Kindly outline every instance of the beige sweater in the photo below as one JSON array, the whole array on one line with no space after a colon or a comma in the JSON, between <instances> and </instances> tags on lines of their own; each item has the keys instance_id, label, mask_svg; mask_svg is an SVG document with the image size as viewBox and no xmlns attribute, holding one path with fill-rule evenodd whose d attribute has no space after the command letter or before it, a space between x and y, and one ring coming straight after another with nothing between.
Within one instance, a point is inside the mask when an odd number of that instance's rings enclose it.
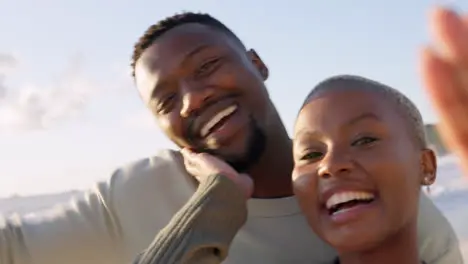
<instances>
[{"instance_id":1,"label":"beige sweater","mask_svg":"<svg viewBox=\"0 0 468 264\"><path fill-rule=\"evenodd\" d=\"M208 264L217 264L226 259L230 245L236 234L247 219L247 209L245 196L237 186L228 178L221 175L211 175L201 184L196 192L183 208L179 211L165 228L160 231L148 249L143 252L135 262L135 264L167 264L178 263L195 264L199 263Z\"/></svg>"},{"instance_id":2,"label":"beige sweater","mask_svg":"<svg viewBox=\"0 0 468 264\"><path fill-rule=\"evenodd\" d=\"M180 154L176 151L164 150L153 157L140 160L119 168L108 179L97 184L84 195L64 204L40 213L20 217L10 216L0 217L0 264L129 264L154 240L155 235L169 223L173 217L187 202L197 190L196 184L191 176L186 173ZM263 264L306 263L330 263L336 256L336 252L311 231L294 196L276 199L249 199L246 204L248 213L246 221L232 241L229 254L223 264L243 264L248 263ZM422 257L429 264L458 264L462 261L457 239L448 221L425 195L421 195L418 228L419 250Z\"/></svg>"}]
</instances>

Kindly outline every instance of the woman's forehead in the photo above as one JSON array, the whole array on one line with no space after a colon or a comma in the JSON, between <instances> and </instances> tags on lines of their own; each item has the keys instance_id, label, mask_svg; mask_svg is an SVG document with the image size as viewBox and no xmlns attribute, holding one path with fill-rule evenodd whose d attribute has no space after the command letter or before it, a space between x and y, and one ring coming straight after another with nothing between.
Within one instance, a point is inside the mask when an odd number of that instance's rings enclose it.
<instances>
[{"instance_id":1,"label":"woman's forehead","mask_svg":"<svg viewBox=\"0 0 468 264\"><path fill-rule=\"evenodd\" d=\"M295 132L310 126L334 126L345 125L362 116L372 116L384 122L393 122L393 118L389 118L395 110L391 103L380 94L364 89L335 89L324 91L310 97L304 105L299 113L295 126Z\"/></svg>"}]
</instances>

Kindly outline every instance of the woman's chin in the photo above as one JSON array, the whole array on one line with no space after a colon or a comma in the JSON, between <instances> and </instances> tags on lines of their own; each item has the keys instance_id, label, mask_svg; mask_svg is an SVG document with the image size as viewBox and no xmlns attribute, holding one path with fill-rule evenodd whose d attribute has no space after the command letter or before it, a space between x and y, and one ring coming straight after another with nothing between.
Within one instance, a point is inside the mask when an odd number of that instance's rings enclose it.
<instances>
[{"instance_id":1,"label":"woman's chin","mask_svg":"<svg viewBox=\"0 0 468 264\"><path fill-rule=\"evenodd\" d=\"M381 243L381 239L378 238L381 236L369 236L369 234L364 234L361 232L355 232L351 231L347 233L342 233L330 234L325 237L325 241L332 246L335 250L341 254L353 253L364 252L371 250Z\"/></svg>"}]
</instances>

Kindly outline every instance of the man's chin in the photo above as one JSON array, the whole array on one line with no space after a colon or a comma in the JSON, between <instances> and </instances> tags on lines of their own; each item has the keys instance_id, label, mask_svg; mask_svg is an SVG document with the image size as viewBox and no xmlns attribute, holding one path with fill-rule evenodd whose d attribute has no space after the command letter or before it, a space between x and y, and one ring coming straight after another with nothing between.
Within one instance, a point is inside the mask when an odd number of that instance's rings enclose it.
<instances>
[{"instance_id":1,"label":"man's chin","mask_svg":"<svg viewBox=\"0 0 468 264\"><path fill-rule=\"evenodd\" d=\"M226 162L227 163L237 171L242 172L248 167L250 167L250 163L248 159L249 156L246 149L242 151L240 151L237 149L234 151L227 148L219 149L214 149L202 148L204 149L200 149L196 150L196 152L203 153L207 153L216 157Z\"/></svg>"},{"instance_id":2,"label":"man's chin","mask_svg":"<svg viewBox=\"0 0 468 264\"><path fill-rule=\"evenodd\" d=\"M250 125L244 129L244 133L238 133L237 137L228 142L224 142L224 144L216 147L217 148L210 147L204 142L198 146L194 146L192 150L198 153L207 153L217 157L231 165L235 170L242 173L246 172L257 163L265 151L266 145L266 135L260 128L255 121L251 119Z\"/></svg>"},{"instance_id":3,"label":"man's chin","mask_svg":"<svg viewBox=\"0 0 468 264\"><path fill-rule=\"evenodd\" d=\"M207 149L204 151L219 158L223 160L233 167L237 171L241 173L248 172L251 167L257 164L264 152L266 147L266 137L264 133L259 129L253 126L251 132L242 145L239 141L236 144L215 150Z\"/></svg>"}]
</instances>

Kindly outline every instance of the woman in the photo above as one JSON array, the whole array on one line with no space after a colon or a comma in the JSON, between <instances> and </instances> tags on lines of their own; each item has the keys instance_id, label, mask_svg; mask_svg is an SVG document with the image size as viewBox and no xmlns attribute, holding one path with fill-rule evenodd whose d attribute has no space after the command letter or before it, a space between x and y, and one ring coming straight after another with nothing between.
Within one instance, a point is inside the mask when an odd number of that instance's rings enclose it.
<instances>
[{"instance_id":1,"label":"woman","mask_svg":"<svg viewBox=\"0 0 468 264\"><path fill-rule=\"evenodd\" d=\"M340 263L422 263L418 258L416 228L416 213L420 186L432 184L435 179L436 164L433 152L426 147L423 135L420 115L406 98L392 89L366 79L349 76L343 76L322 82L307 98L298 117L295 128L294 147L295 166L293 174L295 192L310 225L322 238L339 251ZM229 244L246 219L245 201L252 191L252 181L245 175L239 175L226 164L206 154L195 154L185 151L184 156L189 170L200 182L200 187L190 201L158 236L151 246L140 258L138 263L219 263L227 256ZM429 89L435 90L448 75L427 76L439 65L447 65L448 58L428 52L423 66ZM452 89L461 93L463 89L468 90L466 83L459 82ZM440 106L445 102L442 97L434 92L433 97ZM446 121L448 131L457 127L455 123ZM445 24L444 20L439 18L439 24ZM457 102L465 98L457 98Z\"/></svg>"},{"instance_id":2,"label":"woman","mask_svg":"<svg viewBox=\"0 0 468 264\"><path fill-rule=\"evenodd\" d=\"M310 225L318 235L338 251L341 263L420 263L417 245L417 211L421 186L428 186L435 181L436 163L434 152L427 147L425 139L422 118L415 106L399 92L375 82L350 76L342 76L327 80L322 83L309 94L296 121L294 137L294 155L295 165L293 173L294 190L303 211Z\"/></svg>"}]
</instances>

